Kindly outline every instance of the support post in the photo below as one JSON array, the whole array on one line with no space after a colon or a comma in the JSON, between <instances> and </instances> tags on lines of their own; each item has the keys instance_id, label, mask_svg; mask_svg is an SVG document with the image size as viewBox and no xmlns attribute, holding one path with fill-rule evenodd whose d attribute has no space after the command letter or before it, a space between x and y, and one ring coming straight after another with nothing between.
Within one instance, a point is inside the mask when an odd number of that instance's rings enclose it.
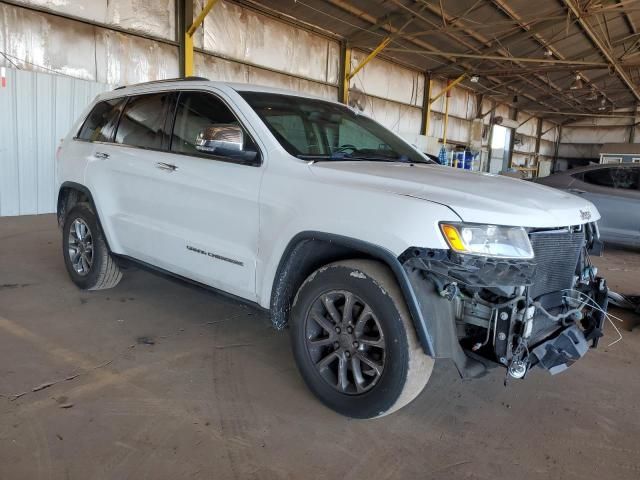
<instances>
[{"instance_id":1,"label":"support post","mask_svg":"<svg viewBox=\"0 0 640 480\"><path fill-rule=\"evenodd\" d=\"M193 37L186 32L184 39L185 50L184 57L184 76L187 77L193 76L194 68L194 60L193 41Z\"/></svg>"},{"instance_id":2,"label":"support post","mask_svg":"<svg viewBox=\"0 0 640 480\"><path fill-rule=\"evenodd\" d=\"M179 44L179 76L183 78L185 77L185 58L186 54L185 35L187 30L191 24L193 16L193 0L177 0L176 5L175 39Z\"/></svg>"},{"instance_id":3,"label":"support post","mask_svg":"<svg viewBox=\"0 0 640 480\"><path fill-rule=\"evenodd\" d=\"M558 128L558 135L556 141L554 152L554 155L552 167L552 173L556 170L556 166L558 159L559 152L559 148L561 141L563 125L559 125Z\"/></svg>"},{"instance_id":4,"label":"support post","mask_svg":"<svg viewBox=\"0 0 640 480\"><path fill-rule=\"evenodd\" d=\"M349 98L349 87L350 81L362 68L379 54L392 41L391 37L385 37L377 47L370 53L355 67L351 70L351 65L352 49L347 45L342 46L342 68L343 74L341 78L340 98L339 99L341 103L348 104Z\"/></svg>"},{"instance_id":5,"label":"support post","mask_svg":"<svg viewBox=\"0 0 640 480\"><path fill-rule=\"evenodd\" d=\"M423 128L421 130L424 135L428 135L430 123L431 109L432 104L444 95L446 95L445 108L445 121L443 135L443 144L446 144L446 132L448 124L448 112L449 94L450 90L466 78L466 74L461 75L453 81L448 81L447 86L440 92L435 97L431 97L432 83L431 75L427 74L425 81L425 97L423 100L423 113L424 117L422 124Z\"/></svg>"},{"instance_id":6,"label":"support post","mask_svg":"<svg viewBox=\"0 0 640 480\"><path fill-rule=\"evenodd\" d=\"M349 79L353 78L361 69L381 52L391 41L391 37L385 37L380 44L359 63L353 70L350 74Z\"/></svg>"},{"instance_id":7,"label":"support post","mask_svg":"<svg viewBox=\"0 0 640 480\"><path fill-rule=\"evenodd\" d=\"M431 74L427 72L425 76L423 98L422 112L423 116L422 115L421 129L420 131L421 135L428 136L431 108L431 104L430 100L431 96L432 83Z\"/></svg>"},{"instance_id":8,"label":"support post","mask_svg":"<svg viewBox=\"0 0 640 480\"><path fill-rule=\"evenodd\" d=\"M443 136L443 146L446 146L447 140L448 121L449 117L449 97L450 99L449 90L451 89L448 84L446 89L445 106L445 115L444 119Z\"/></svg>"},{"instance_id":9,"label":"support post","mask_svg":"<svg viewBox=\"0 0 640 480\"><path fill-rule=\"evenodd\" d=\"M466 74L463 74L459 76L459 77L452 81L449 81L445 89L444 89L440 92L435 97L431 98L430 102L433 103L446 94L454 87L464 80L466 78Z\"/></svg>"},{"instance_id":10,"label":"support post","mask_svg":"<svg viewBox=\"0 0 640 480\"><path fill-rule=\"evenodd\" d=\"M534 156L536 163L536 177L539 176L540 163L539 154L541 141L543 120L542 117L538 117L537 123L536 138L534 152Z\"/></svg>"},{"instance_id":11,"label":"support post","mask_svg":"<svg viewBox=\"0 0 640 480\"><path fill-rule=\"evenodd\" d=\"M634 114L633 124L630 125L630 129L629 133L628 142L630 144L635 142L635 136L638 120L638 104L636 104Z\"/></svg>"},{"instance_id":12,"label":"support post","mask_svg":"<svg viewBox=\"0 0 640 480\"><path fill-rule=\"evenodd\" d=\"M187 9L191 10L191 15L185 18L186 24L190 24L184 35L184 77L192 76L194 71L194 64L193 60L194 56L193 47L193 35L198 28L203 22L206 16L218 1L219 0L208 0L204 8L192 23L190 23L192 16L192 5L190 9L185 4L185 14ZM191 3L193 0L184 0L186 4Z\"/></svg>"},{"instance_id":13,"label":"support post","mask_svg":"<svg viewBox=\"0 0 640 480\"><path fill-rule=\"evenodd\" d=\"M487 146L488 153L487 157L486 172L490 171L490 167L492 155L492 145L494 129L495 112L498 106L495 100L492 100L491 104L491 108L489 111L482 115L483 119L488 113L490 115L489 122L489 132Z\"/></svg>"},{"instance_id":14,"label":"support post","mask_svg":"<svg viewBox=\"0 0 640 480\"><path fill-rule=\"evenodd\" d=\"M482 108L482 104L484 100L484 94L477 94L476 97L476 119L480 119L484 116L481 112Z\"/></svg>"},{"instance_id":15,"label":"support post","mask_svg":"<svg viewBox=\"0 0 640 480\"><path fill-rule=\"evenodd\" d=\"M339 101L344 104L348 104L349 100L349 88L351 77L351 61L352 49L346 44L342 44L341 49L340 79L339 92Z\"/></svg>"},{"instance_id":16,"label":"support post","mask_svg":"<svg viewBox=\"0 0 640 480\"><path fill-rule=\"evenodd\" d=\"M513 163L513 153L515 142L515 136L517 131L516 127L511 133L510 138L508 154L508 161L503 163L503 169L506 162L507 168L511 168ZM512 120L517 120L518 110L517 108L512 108L511 114L510 116Z\"/></svg>"}]
</instances>

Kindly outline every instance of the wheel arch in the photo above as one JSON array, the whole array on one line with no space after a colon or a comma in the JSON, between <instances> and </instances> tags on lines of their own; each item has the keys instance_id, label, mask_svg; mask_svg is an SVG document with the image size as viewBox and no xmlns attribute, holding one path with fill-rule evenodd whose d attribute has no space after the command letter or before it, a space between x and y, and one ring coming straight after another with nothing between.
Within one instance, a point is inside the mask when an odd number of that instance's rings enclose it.
<instances>
[{"instance_id":1,"label":"wheel arch","mask_svg":"<svg viewBox=\"0 0 640 480\"><path fill-rule=\"evenodd\" d=\"M277 268L271 291L270 305L271 319L276 328L283 328L287 323L292 303L299 287L312 272L329 263L346 259L363 258L378 260L390 269L398 284L408 308L418 338L422 347L427 355L434 356L433 342L412 285L406 272L396 256L386 248L355 238L317 231L305 231L299 233L292 238L285 249Z\"/></svg>"},{"instance_id":2,"label":"wheel arch","mask_svg":"<svg viewBox=\"0 0 640 480\"><path fill-rule=\"evenodd\" d=\"M94 212L96 211L95 206L91 192L87 187L78 183L67 181L61 185L58 192L57 204L57 208L56 210L58 223L60 227L63 225L66 215L75 204L81 202L88 202Z\"/></svg>"},{"instance_id":3,"label":"wheel arch","mask_svg":"<svg viewBox=\"0 0 640 480\"><path fill-rule=\"evenodd\" d=\"M63 225L67 214L77 203L84 202L89 204L96 217L98 225L103 232L105 242L109 251L111 252L109 241L108 234L104 229L100 217L94 198L89 188L84 185L75 182L67 181L61 184L58 192L57 207L56 211L58 224L61 229Z\"/></svg>"}]
</instances>

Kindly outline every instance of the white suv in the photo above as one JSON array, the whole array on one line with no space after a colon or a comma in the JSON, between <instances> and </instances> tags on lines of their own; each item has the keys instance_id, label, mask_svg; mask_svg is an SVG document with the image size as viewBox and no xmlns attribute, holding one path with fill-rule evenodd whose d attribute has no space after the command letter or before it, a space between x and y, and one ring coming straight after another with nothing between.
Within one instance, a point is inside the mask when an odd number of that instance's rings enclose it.
<instances>
[{"instance_id":1,"label":"white suv","mask_svg":"<svg viewBox=\"0 0 640 480\"><path fill-rule=\"evenodd\" d=\"M391 413L417 397L429 379L435 358L451 358L464 378L481 375L489 366L502 365L510 377L521 378L536 364L556 374L578 359L601 335L607 296L606 286L589 262L588 252L600 247L595 221L600 217L591 203L567 193L515 179L462 171L434 164L406 142L366 116L338 103L273 89L190 78L121 87L97 97L63 142L58 153L58 220L62 228L64 260L71 279L82 289L110 288L119 283L121 262L133 261L211 287L269 310L275 328L290 327L293 350L303 379L323 403L346 416L369 418Z\"/></svg>"}]
</instances>

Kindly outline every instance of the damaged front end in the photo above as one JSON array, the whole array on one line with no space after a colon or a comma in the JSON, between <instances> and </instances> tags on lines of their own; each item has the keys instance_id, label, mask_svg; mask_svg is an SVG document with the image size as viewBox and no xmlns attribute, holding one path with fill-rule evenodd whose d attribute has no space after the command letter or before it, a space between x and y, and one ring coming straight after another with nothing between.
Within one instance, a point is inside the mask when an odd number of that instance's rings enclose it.
<instances>
[{"instance_id":1,"label":"damaged front end","mask_svg":"<svg viewBox=\"0 0 640 480\"><path fill-rule=\"evenodd\" d=\"M471 255L448 249L410 248L399 259L407 273L417 298L430 335L436 358L452 358L463 378L482 375L488 366L503 365L511 377L523 378L531 367L538 365L553 374L561 372L584 355L589 346L596 347L600 338L607 308L607 289L604 279L598 277L596 268L590 263L589 253L600 254L601 244L598 238L597 227L594 223L565 228L545 229L531 229L526 232L533 252L532 259L498 258L486 255Z\"/></svg>"}]
</instances>

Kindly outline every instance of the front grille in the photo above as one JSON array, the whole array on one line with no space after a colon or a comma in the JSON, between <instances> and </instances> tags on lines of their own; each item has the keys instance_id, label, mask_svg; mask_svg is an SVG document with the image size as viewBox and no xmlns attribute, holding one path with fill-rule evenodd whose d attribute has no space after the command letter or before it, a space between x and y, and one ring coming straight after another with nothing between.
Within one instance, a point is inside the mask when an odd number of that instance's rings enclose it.
<instances>
[{"instance_id":1,"label":"front grille","mask_svg":"<svg viewBox=\"0 0 640 480\"><path fill-rule=\"evenodd\" d=\"M534 232L529 235L535 256L536 270L533 283L529 290L531 298L535 299L543 295L572 287L575 272L581 249L584 245L585 241L584 229L574 231L565 229L561 230L550 230Z\"/></svg>"}]
</instances>

